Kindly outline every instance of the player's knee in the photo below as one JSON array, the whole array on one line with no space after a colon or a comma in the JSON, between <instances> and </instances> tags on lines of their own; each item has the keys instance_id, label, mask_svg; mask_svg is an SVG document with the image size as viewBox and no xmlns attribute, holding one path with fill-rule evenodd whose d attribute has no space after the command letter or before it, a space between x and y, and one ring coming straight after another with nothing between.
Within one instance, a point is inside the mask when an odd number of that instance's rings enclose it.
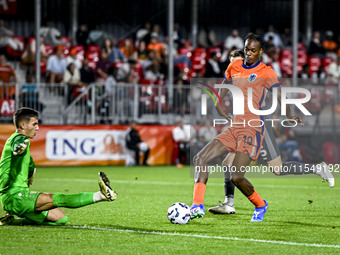
<instances>
[{"instance_id":1,"label":"player's knee","mask_svg":"<svg viewBox=\"0 0 340 255\"><path fill-rule=\"evenodd\" d=\"M243 180L243 178L238 176L232 176L231 179L232 183L236 186L238 186Z\"/></svg>"}]
</instances>

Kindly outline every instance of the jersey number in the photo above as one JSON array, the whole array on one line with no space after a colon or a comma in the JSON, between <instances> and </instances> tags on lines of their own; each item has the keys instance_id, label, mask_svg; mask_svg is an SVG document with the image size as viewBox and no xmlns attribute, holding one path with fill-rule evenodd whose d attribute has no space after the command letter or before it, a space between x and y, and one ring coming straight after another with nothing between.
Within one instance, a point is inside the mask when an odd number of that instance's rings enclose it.
<instances>
[{"instance_id":1,"label":"jersey number","mask_svg":"<svg viewBox=\"0 0 340 255\"><path fill-rule=\"evenodd\" d=\"M244 136L243 139L244 139L244 143L246 143L250 145L254 144L253 143L253 138L250 136L246 137L248 136Z\"/></svg>"}]
</instances>

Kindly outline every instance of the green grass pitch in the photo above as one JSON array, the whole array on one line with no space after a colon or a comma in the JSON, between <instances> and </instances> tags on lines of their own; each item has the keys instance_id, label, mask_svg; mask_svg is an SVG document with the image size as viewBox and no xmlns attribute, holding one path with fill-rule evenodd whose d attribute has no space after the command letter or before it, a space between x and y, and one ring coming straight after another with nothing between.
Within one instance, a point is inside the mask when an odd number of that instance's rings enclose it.
<instances>
[{"instance_id":1,"label":"green grass pitch","mask_svg":"<svg viewBox=\"0 0 340 255\"><path fill-rule=\"evenodd\" d=\"M340 187L338 182L332 190L321 178L254 178L250 179L262 197L270 203L264 222L258 223L249 222L253 212L253 206L240 192L236 190L236 215L214 215L208 212L203 219L195 219L184 225L174 225L169 222L166 215L167 209L173 202L183 202L191 206L194 180L190 178L189 167L179 169L173 166L157 167L111 167L39 167L31 190L50 192L62 192L68 194L98 190L97 177L98 171L104 171L111 180L111 185L118 193L118 199L112 203L104 202L76 209L64 209L69 217L69 222L63 227L31 226L0 226L0 254L182 254L335 254L340 254ZM205 195L206 209L217 204L219 200L223 200L223 179L209 179Z\"/></svg>"}]
</instances>

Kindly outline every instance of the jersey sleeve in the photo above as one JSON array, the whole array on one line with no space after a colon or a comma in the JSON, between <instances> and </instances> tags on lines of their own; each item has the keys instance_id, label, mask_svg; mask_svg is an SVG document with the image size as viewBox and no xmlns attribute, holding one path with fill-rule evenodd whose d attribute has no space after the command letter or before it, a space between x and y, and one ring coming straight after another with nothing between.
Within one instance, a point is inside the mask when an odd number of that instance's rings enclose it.
<instances>
[{"instance_id":1,"label":"jersey sleeve","mask_svg":"<svg viewBox=\"0 0 340 255\"><path fill-rule=\"evenodd\" d=\"M270 67L268 67L266 71L266 76L265 74L266 80L266 88L270 90L275 87L281 86L277 76L273 69Z\"/></svg>"},{"instance_id":2,"label":"jersey sleeve","mask_svg":"<svg viewBox=\"0 0 340 255\"><path fill-rule=\"evenodd\" d=\"M36 167L32 157L30 157L29 170L28 176L29 178L33 175L35 167Z\"/></svg>"}]
</instances>

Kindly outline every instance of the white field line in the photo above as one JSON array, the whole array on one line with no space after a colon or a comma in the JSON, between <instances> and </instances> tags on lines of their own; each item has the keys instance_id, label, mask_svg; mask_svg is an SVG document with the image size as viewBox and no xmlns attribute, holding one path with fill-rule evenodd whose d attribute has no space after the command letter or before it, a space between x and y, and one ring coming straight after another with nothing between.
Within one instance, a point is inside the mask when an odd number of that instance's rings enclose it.
<instances>
[{"instance_id":1,"label":"white field line","mask_svg":"<svg viewBox=\"0 0 340 255\"><path fill-rule=\"evenodd\" d=\"M231 237L215 236L204 235L188 234L175 232L169 233L171 232L149 231L145 231L137 230L109 228L92 227L86 226L65 226L66 228L83 229L96 230L105 231L120 232L124 232L136 234L146 234L153 235L170 236L174 236L189 237L207 239L227 240L234 241L249 242L262 243L266 243L286 245L297 246L315 247L326 248L340 248L340 245L331 245L312 243L301 243L291 242L272 240L265 240L249 238L250 239L244 238Z\"/></svg>"},{"instance_id":2,"label":"white field line","mask_svg":"<svg viewBox=\"0 0 340 255\"><path fill-rule=\"evenodd\" d=\"M113 179L109 181L112 183L124 184L155 185L166 185L171 186L184 185L188 185L193 186L194 182L173 182L151 181L129 180L115 180ZM323 185L317 186L295 185L276 185L274 184L270 185L266 185L256 184L256 187L269 188L281 188L285 189L289 188L304 189L322 189L339 190L340 188L340 187L337 187L329 188L328 184L324 183ZM92 182L96 182L95 178L94 180L88 179L82 179L74 178L70 179L64 178L53 178L53 181L68 182L84 182L88 183ZM219 186L223 185L223 180L221 180L221 183L210 183L208 182L207 186ZM39 180L46 181L51 181L51 179L45 178L39 178ZM275 183L275 180L273 180L273 183Z\"/></svg>"}]
</instances>

